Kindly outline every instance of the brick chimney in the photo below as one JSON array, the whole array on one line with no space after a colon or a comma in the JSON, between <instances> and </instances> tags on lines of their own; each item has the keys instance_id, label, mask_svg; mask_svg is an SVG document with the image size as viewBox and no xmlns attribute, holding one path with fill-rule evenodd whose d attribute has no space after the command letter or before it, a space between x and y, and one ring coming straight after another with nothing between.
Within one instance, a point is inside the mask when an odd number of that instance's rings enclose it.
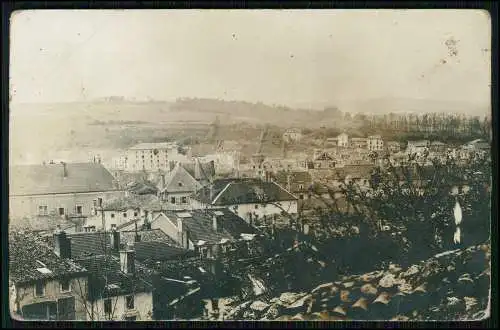
<instances>
[{"instance_id":1,"label":"brick chimney","mask_svg":"<svg viewBox=\"0 0 500 330\"><path fill-rule=\"evenodd\" d=\"M111 246L113 251L119 251L120 249L120 232L118 232L114 227L111 231L110 237L111 239Z\"/></svg>"},{"instance_id":2,"label":"brick chimney","mask_svg":"<svg viewBox=\"0 0 500 330\"><path fill-rule=\"evenodd\" d=\"M63 177L66 178L67 176L67 167L66 163L61 161L61 165L63 166Z\"/></svg>"},{"instance_id":3,"label":"brick chimney","mask_svg":"<svg viewBox=\"0 0 500 330\"><path fill-rule=\"evenodd\" d=\"M71 258L71 240L67 237L65 232L60 229L60 226L57 226L57 228L53 235L54 241L54 250L55 254L61 258L65 259L66 258Z\"/></svg>"},{"instance_id":4,"label":"brick chimney","mask_svg":"<svg viewBox=\"0 0 500 330\"><path fill-rule=\"evenodd\" d=\"M131 275L135 274L135 253L134 246L130 243L126 245L126 247L122 250L120 250L120 261L121 271L127 274Z\"/></svg>"},{"instance_id":5,"label":"brick chimney","mask_svg":"<svg viewBox=\"0 0 500 330\"><path fill-rule=\"evenodd\" d=\"M160 175L160 189L158 190L162 191L165 187L166 184L165 179L165 174L163 173L161 174Z\"/></svg>"},{"instance_id":6,"label":"brick chimney","mask_svg":"<svg viewBox=\"0 0 500 330\"><path fill-rule=\"evenodd\" d=\"M221 233L223 230L223 225L222 216L220 215L214 214L212 218L212 226L214 231Z\"/></svg>"}]
</instances>

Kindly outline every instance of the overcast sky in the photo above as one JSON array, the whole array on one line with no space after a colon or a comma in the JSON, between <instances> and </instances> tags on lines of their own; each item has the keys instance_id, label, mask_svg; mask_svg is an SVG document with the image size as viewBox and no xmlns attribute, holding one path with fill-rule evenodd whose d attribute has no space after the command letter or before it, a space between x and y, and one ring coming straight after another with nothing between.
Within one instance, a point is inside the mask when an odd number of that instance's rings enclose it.
<instances>
[{"instance_id":1,"label":"overcast sky","mask_svg":"<svg viewBox=\"0 0 500 330\"><path fill-rule=\"evenodd\" d=\"M486 12L469 10L310 10L272 10L236 11L220 10L54 11L40 10L19 12L11 18L11 92L13 102L39 102L78 101L112 95L130 98L171 100L180 97L200 97L242 100L296 106L335 104L344 100L380 98L414 98L451 101L466 101L483 105L490 102L490 20Z\"/></svg>"}]
</instances>

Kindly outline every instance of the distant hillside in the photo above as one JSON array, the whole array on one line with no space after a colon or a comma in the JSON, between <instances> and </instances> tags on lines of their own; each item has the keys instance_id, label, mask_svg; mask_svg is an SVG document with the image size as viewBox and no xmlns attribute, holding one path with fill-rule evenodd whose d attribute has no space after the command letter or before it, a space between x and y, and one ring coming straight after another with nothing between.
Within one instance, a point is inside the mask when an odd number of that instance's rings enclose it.
<instances>
[{"instance_id":1,"label":"distant hillside","mask_svg":"<svg viewBox=\"0 0 500 330\"><path fill-rule=\"evenodd\" d=\"M358 112L378 114L399 113L426 113L424 112L433 113L455 113L473 115L480 115L482 116L490 112L490 106L485 103L485 105L479 105L474 103L451 101L432 100L420 99L392 98L378 98L376 99L372 99L349 101L345 101L342 105L342 110L352 112Z\"/></svg>"}]
</instances>

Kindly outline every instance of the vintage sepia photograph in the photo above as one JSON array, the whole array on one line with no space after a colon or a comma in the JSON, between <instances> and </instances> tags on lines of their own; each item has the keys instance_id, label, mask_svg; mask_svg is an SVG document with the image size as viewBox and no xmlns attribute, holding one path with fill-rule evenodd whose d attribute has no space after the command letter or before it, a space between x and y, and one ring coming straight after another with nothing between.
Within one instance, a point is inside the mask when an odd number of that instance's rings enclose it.
<instances>
[{"instance_id":1,"label":"vintage sepia photograph","mask_svg":"<svg viewBox=\"0 0 500 330\"><path fill-rule=\"evenodd\" d=\"M461 321L484 320L490 318L492 177L491 64L491 21L488 12L479 10L339 10L24 10L14 12L10 18L8 266L10 317L22 321L417 321Z\"/></svg>"}]
</instances>

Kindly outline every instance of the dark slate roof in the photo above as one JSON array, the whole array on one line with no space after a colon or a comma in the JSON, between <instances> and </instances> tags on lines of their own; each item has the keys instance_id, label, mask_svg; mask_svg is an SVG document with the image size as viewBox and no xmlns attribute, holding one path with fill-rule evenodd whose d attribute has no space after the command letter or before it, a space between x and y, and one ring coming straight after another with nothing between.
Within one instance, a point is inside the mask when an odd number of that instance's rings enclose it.
<instances>
[{"instance_id":1,"label":"dark slate roof","mask_svg":"<svg viewBox=\"0 0 500 330\"><path fill-rule=\"evenodd\" d=\"M160 229L152 229L150 230L141 230L136 232L140 237L140 242L160 242L172 245L176 245L178 244L165 233ZM134 242L136 233L135 231L121 231L120 234L120 241L125 244Z\"/></svg>"},{"instance_id":2,"label":"dark slate roof","mask_svg":"<svg viewBox=\"0 0 500 330\"><path fill-rule=\"evenodd\" d=\"M272 175L274 181L283 187L288 189L288 175L290 178L290 192L298 192L305 191L309 189L312 183L312 178L309 172L303 171L280 171ZM300 187L302 184L302 188Z\"/></svg>"},{"instance_id":3,"label":"dark slate roof","mask_svg":"<svg viewBox=\"0 0 500 330\"><path fill-rule=\"evenodd\" d=\"M31 233L23 233L11 232L9 235L9 280L15 283L28 283L39 280L82 274L86 273L86 269L78 265L67 259L62 259L56 255L50 247L38 235ZM52 272L45 275L36 269L45 267Z\"/></svg>"},{"instance_id":4,"label":"dark slate roof","mask_svg":"<svg viewBox=\"0 0 500 330\"><path fill-rule=\"evenodd\" d=\"M137 260L142 261L146 260L149 261L163 261L180 258L191 254L191 251L172 245L164 241L141 241L135 243L136 256Z\"/></svg>"},{"instance_id":5,"label":"dark slate roof","mask_svg":"<svg viewBox=\"0 0 500 330\"><path fill-rule=\"evenodd\" d=\"M111 247L111 241L109 232L82 232L80 233L69 234L67 235L71 240L71 253L73 258L77 258L92 255L103 255L110 251Z\"/></svg>"},{"instance_id":6,"label":"dark slate roof","mask_svg":"<svg viewBox=\"0 0 500 330\"><path fill-rule=\"evenodd\" d=\"M9 183L10 195L60 194L63 193L78 193L108 191L117 190L114 178L108 170L100 164L96 163L66 163L67 177L63 176L63 164L29 165L11 166L9 174L10 179Z\"/></svg>"},{"instance_id":7,"label":"dark slate roof","mask_svg":"<svg viewBox=\"0 0 500 330\"><path fill-rule=\"evenodd\" d=\"M119 257L113 256L97 255L99 256L93 256L75 259L75 263L83 266L88 270L90 281L89 286L93 286L90 290L91 298L98 298L100 294L112 296L123 295L135 292L150 292L152 289L152 276L154 272L135 260L136 277L128 275L122 272L120 268L120 261ZM105 290L106 282L108 285L113 284L119 286L116 288L111 288Z\"/></svg>"},{"instance_id":8,"label":"dark slate roof","mask_svg":"<svg viewBox=\"0 0 500 330\"><path fill-rule=\"evenodd\" d=\"M273 182L267 182L257 179L229 179L225 180L217 180L214 184L212 190L212 199L210 198L211 190L209 186L203 188L195 194L194 198L202 202L217 205L227 205L251 203L260 203L286 201L296 200L297 198L285 190L284 188Z\"/></svg>"},{"instance_id":9,"label":"dark slate roof","mask_svg":"<svg viewBox=\"0 0 500 330\"><path fill-rule=\"evenodd\" d=\"M183 224L187 229L189 231L191 240L195 243L200 240L210 243L218 243L223 239L234 240L239 239L242 233L251 234L255 234L258 232L242 219L227 209L219 209L217 210L194 210L187 212L192 216L187 218L182 218ZM223 213L222 217L223 228L222 232L218 232L213 229L213 217L217 211ZM177 212L171 211L165 214L171 219L177 219L178 213L186 213L184 212Z\"/></svg>"}]
</instances>

